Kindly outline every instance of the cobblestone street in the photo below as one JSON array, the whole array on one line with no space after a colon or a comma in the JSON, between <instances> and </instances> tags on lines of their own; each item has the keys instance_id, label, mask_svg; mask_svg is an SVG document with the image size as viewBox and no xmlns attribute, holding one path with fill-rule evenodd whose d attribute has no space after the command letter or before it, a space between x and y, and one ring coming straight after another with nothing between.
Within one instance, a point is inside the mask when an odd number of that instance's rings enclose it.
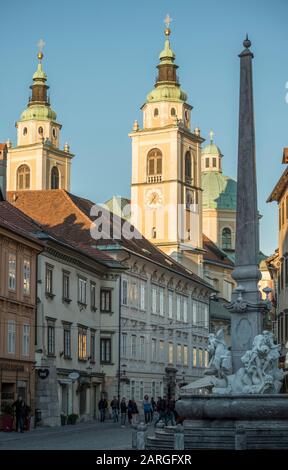
<instances>
[{"instance_id":1,"label":"cobblestone street","mask_svg":"<svg viewBox=\"0 0 288 470\"><path fill-rule=\"evenodd\" d=\"M3 450L126 450L131 449L132 435L132 427L129 425L122 429L119 423L114 424L113 422L109 421L101 424L98 420L93 422L50 428L38 428L22 434L14 432L8 433L0 432L0 451Z\"/></svg>"}]
</instances>

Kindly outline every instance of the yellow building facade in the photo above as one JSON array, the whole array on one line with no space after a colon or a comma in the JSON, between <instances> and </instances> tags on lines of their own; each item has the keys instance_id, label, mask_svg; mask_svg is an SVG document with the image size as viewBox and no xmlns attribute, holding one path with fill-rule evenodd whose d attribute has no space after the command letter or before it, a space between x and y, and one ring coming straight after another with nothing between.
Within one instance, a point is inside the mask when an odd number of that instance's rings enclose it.
<instances>
[{"instance_id":1,"label":"yellow building facade","mask_svg":"<svg viewBox=\"0 0 288 470\"><path fill-rule=\"evenodd\" d=\"M22 112L20 120L16 123L17 133L17 144L13 147L10 141L7 144L8 148L7 163L7 191L13 191L32 190L55 189L63 189L70 190L70 183L71 161L73 154L71 154L68 144L65 144L64 148L60 150L60 139L61 125L57 121L57 115L50 106L50 101L47 92L49 88L46 83L47 76L42 67L43 54L40 52L38 55L39 62L36 71L33 76L33 83L31 86L32 93L27 108Z\"/></svg>"}]
</instances>

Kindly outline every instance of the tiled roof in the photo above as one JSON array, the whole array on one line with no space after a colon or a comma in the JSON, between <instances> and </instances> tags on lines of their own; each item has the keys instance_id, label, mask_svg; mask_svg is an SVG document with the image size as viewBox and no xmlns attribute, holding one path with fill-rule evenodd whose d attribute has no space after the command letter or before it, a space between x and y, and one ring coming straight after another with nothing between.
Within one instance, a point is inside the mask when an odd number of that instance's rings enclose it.
<instances>
[{"instance_id":1,"label":"tiled roof","mask_svg":"<svg viewBox=\"0 0 288 470\"><path fill-rule=\"evenodd\" d=\"M161 266L166 269L183 276L203 285L212 290L211 286L204 280L164 253L154 245L147 240L133 227L127 221L96 205L91 201L69 193L63 190L48 190L44 191L24 191L18 192L15 202L16 206L38 222L50 233L59 238L75 246L97 254L98 259L111 260L111 257L102 250L104 249L121 247ZM105 238L98 239L92 238L90 230L93 222L98 211L101 216L103 234ZM112 230L116 228L121 235L124 223L127 230L134 230L134 236L130 239L120 235L118 239L113 238L113 234ZM12 192L8 193L8 197L12 199Z\"/></svg>"},{"instance_id":2,"label":"tiled roof","mask_svg":"<svg viewBox=\"0 0 288 470\"><path fill-rule=\"evenodd\" d=\"M16 207L6 201L0 201L0 226L26 238L32 239L35 242L40 243L38 237L39 232L43 231L42 227L31 219Z\"/></svg>"},{"instance_id":3,"label":"tiled roof","mask_svg":"<svg viewBox=\"0 0 288 470\"><path fill-rule=\"evenodd\" d=\"M205 251L204 257L204 261L211 262L219 263L228 267L228 268L232 268L234 267L234 263L232 261L224 251L220 249L217 245L204 234L203 235L203 247L206 252Z\"/></svg>"}]
</instances>

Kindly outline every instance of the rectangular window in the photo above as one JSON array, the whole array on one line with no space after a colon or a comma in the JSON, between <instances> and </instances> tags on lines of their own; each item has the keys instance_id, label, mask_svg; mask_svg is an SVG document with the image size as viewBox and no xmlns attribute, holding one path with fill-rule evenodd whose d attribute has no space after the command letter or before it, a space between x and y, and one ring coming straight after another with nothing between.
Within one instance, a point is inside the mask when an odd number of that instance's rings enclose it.
<instances>
[{"instance_id":1,"label":"rectangular window","mask_svg":"<svg viewBox=\"0 0 288 470\"><path fill-rule=\"evenodd\" d=\"M176 303L176 317L178 321L181 321L181 298L178 294L177 296Z\"/></svg>"},{"instance_id":2,"label":"rectangular window","mask_svg":"<svg viewBox=\"0 0 288 470\"><path fill-rule=\"evenodd\" d=\"M183 299L183 322L187 323L188 321L188 300L185 296Z\"/></svg>"},{"instance_id":3,"label":"rectangular window","mask_svg":"<svg viewBox=\"0 0 288 470\"><path fill-rule=\"evenodd\" d=\"M173 364L173 343L169 342L168 355L168 362L169 364Z\"/></svg>"},{"instance_id":4,"label":"rectangular window","mask_svg":"<svg viewBox=\"0 0 288 470\"><path fill-rule=\"evenodd\" d=\"M144 398L144 382L142 381L140 381L139 386L139 400L141 400L141 402Z\"/></svg>"},{"instance_id":5,"label":"rectangular window","mask_svg":"<svg viewBox=\"0 0 288 470\"><path fill-rule=\"evenodd\" d=\"M86 292L87 282L85 278L79 277L78 278L78 302L81 304L86 305Z\"/></svg>"},{"instance_id":6,"label":"rectangular window","mask_svg":"<svg viewBox=\"0 0 288 470\"><path fill-rule=\"evenodd\" d=\"M137 356L136 342L137 344L137 337L136 335L132 335L131 338L131 358L133 359L137 359L136 354Z\"/></svg>"},{"instance_id":7,"label":"rectangular window","mask_svg":"<svg viewBox=\"0 0 288 470\"><path fill-rule=\"evenodd\" d=\"M146 308L146 284L145 282L141 282L140 287L140 309L144 311Z\"/></svg>"},{"instance_id":8,"label":"rectangular window","mask_svg":"<svg viewBox=\"0 0 288 470\"><path fill-rule=\"evenodd\" d=\"M112 306L112 293L110 289L101 289L101 311L104 312L111 312Z\"/></svg>"},{"instance_id":9,"label":"rectangular window","mask_svg":"<svg viewBox=\"0 0 288 470\"><path fill-rule=\"evenodd\" d=\"M16 254L10 253L9 252L8 267L8 288L11 290L15 291L16 289Z\"/></svg>"},{"instance_id":10,"label":"rectangular window","mask_svg":"<svg viewBox=\"0 0 288 470\"><path fill-rule=\"evenodd\" d=\"M203 359L203 352L202 348L199 348L198 353L199 357L198 355L199 359L199 366L202 367L204 366Z\"/></svg>"},{"instance_id":11,"label":"rectangular window","mask_svg":"<svg viewBox=\"0 0 288 470\"><path fill-rule=\"evenodd\" d=\"M121 342L121 346L122 354L121 354L123 358L127 358L127 333L122 333Z\"/></svg>"},{"instance_id":12,"label":"rectangular window","mask_svg":"<svg viewBox=\"0 0 288 470\"><path fill-rule=\"evenodd\" d=\"M8 339L7 343L8 347L8 353L11 354L15 354L16 340L16 328L15 321L13 320L9 320L7 326L8 324Z\"/></svg>"},{"instance_id":13,"label":"rectangular window","mask_svg":"<svg viewBox=\"0 0 288 470\"><path fill-rule=\"evenodd\" d=\"M156 385L155 381L152 381L151 386L151 398L152 396L155 400L156 396Z\"/></svg>"},{"instance_id":14,"label":"rectangular window","mask_svg":"<svg viewBox=\"0 0 288 470\"><path fill-rule=\"evenodd\" d=\"M205 328L209 328L209 308L207 304L204 304L204 326Z\"/></svg>"},{"instance_id":15,"label":"rectangular window","mask_svg":"<svg viewBox=\"0 0 288 470\"><path fill-rule=\"evenodd\" d=\"M182 345L178 344L177 347L177 364L180 365L182 364Z\"/></svg>"},{"instance_id":16,"label":"rectangular window","mask_svg":"<svg viewBox=\"0 0 288 470\"><path fill-rule=\"evenodd\" d=\"M124 305L128 305L128 299L127 295L128 291L128 281L123 279L122 282L122 304Z\"/></svg>"},{"instance_id":17,"label":"rectangular window","mask_svg":"<svg viewBox=\"0 0 288 470\"><path fill-rule=\"evenodd\" d=\"M63 336L64 348L64 358L70 358L71 356L71 327L67 325L67 327L65 324L63 332L64 338Z\"/></svg>"},{"instance_id":18,"label":"rectangular window","mask_svg":"<svg viewBox=\"0 0 288 470\"><path fill-rule=\"evenodd\" d=\"M111 363L111 355L112 357L111 348L111 338L101 338L100 343L100 353L101 351L100 358L102 363Z\"/></svg>"},{"instance_id":19,"label":"rectangular window","mask_svg":"<svg viewBox=\"0 0 288 470\"><path fill-rule=\"evenodd\" d=\"M156 314L157 312L157 288L156 286L152 286L152 313Z\"/></svg>"},{"instance_id":20,"label":"rectangular window","mask_svg":"<svg viewBox=\"0 0 288 470\"><path fill-rule=\"evenodd\" d=\"M164 363L164 342L165 341L161 340L159 342L159 361L163 363Z\"/></svg>"},{"instance_id":21,"label":"rectangular window","mask_svg":"<svg viewBox=\"0 0 288 470\"><path fill-rule=\"evenodd\" d=\"M90 283L90 306L92 311L96 311L96 283L92 281Z\"/></svg>"},{"instance_id":22,"label":"rectangular window","mask_svg":"<svg viewBox=\"0 0 288 470\"><path fill-rule=\"evenodd\" d=\"M95 332L93 331L91 331L90 340L90 361L93 363L95 363Z\"/></svg>"},{"instance_id":23,"label":"rectangular window","mask_svg":"<svg viewBox=\"0 0 288 470\"><path fill-rule=\"evenodd\" d=\"M209 158L206 158L205 161L205 167L208 168L209 168Z\"/></svg>"},{"instance_id":24,"label":"rectangular window","mask_svg":"<svg viewBox=\"0 0 288 470\"><path fill-rule=\"evenodd\" d=\"M145 340L144 336L140 336L140 360L145 360Z\"/></svg>"},{"instance_id":25,"label":"rectangular window","mask_svg":"<svg viewBox=\"0 0 288 470\"><path fill-rule=\"evenodd\" d=\"M192 302L192 324L196 326L197 324L197 303L194 299Z\"/></svg>"},{"instance_id":26,"label":"rectangular window","mask_svg":"<svg viewBox=\"0 0 288 470\"><path fill-rule=\"evenodd\" d=\"M156 339L152 339L151 344L151 359L152 361L156 361L157 360L156 351Z\"/></svg>"},{"instance_id":27,"label":"rectangular window","mask_svg":"<svg viewBox=\"0 0 288 470\"><path fill-rule=\"evenodd\" d=\"M55 355L55 325L53 324L48 324L47 333L47 351L48 355L53 356Z\"/></svg>"},{"instance_id":28,"label":"rectangular window","mask_svg":"<svg viewBox=\"0 0 288 470\"><path fill-rule=\"evenodd\" d=\"M174 292L170 291L168 293L168 316L171 320L173 317L173 293Z\"/></svg>"},{"instance_id":29,"label":"rectangular window","mask_svg":"<svg viewBox=\"0 0 288 470\"><path fill-rule=\"evenodd\" d=\"M22 351L22 355L25 356L29 356L30 354L30 325L28 324L24 324L23 327L23 332Z\"/></svg>"},{"instance_id":30,"label":"rectangular window","mask_svg":"<svg viewBox=\"0 0 288 470\"><path fill-rule=\"evenodd\" d=\"M135 281L134 279L130 281L129 286L129 292L128 290L129 296L128 294L129 300L129 305L133 307L138 308L138 286L136 280Z\"/></svg>"},{"instance_id":31,"label":"rectangular window","mask_svg":"<svg viewBox=\"0 0 288 470\"><path fill-rule=\"evenodd\" d=\"M183 364L184 366L188 366L188 346L186 345L184 345L183 350Z\"/></svg>"},{"instance_id":32,"label":"rectangular window","mask_svg":"<svg viewBox=\"0 0 288 470\"><path fill-rule=\"evenodd\" d=\"M198 363L197 362L197 348L195 347L193 347L193 367L197 367Z\"/></svg>"},{"instance_id":33,"label":"rectangular window","mask_svg":"<svg viewBox=\"0 0 288 470\"><path fill-rule=\"evenodd\" d=\"M45 283L45 293L52 296L53 294L53 266L46 264L46 268Z\"/></svg>"},{"instance_id":34,"label":"rectangular window","mask_svg":"<svg viewBox=\"0 0 288 470\"><path fill-rule=\"evenodd\" d=\"M208 367L209 361L209 353L206 349L205 351L205 367Z\"/></svg>"},{"instance_id":35,"label":"rectangular window","mask_svg":"<svg viewBox=\"0 0 288 470\"><path fill-rule=\"evenodd\" d=\"M63 300L70 300L70 279L69 272L63 271Z\"/></svg>"},{"instance_id":36,"label":"rectangular window","mask_svg":"<svg viewBox=\"0 0 288 470\"><path fill-rule=\"evenodd\" d=\"M159 312L160 316L164 316L164 288L159 288Z\"/></svg>"},{"instance_id":37,"label":"rectangular window","mask_svg":"<svg viewBox=\"0 0 288 470\"><path fill-rule=\"evenodd\" d=\"M131 380L130 385L130 392L131 400L135 400L136 391L135 388L136 388L135 385L135 380Z\"/></svg>"},{"instance_id":38,"label":"rectangular window","mask_svg":"<svg viewBox=\"0 0 288 470\"><path fill-rule=\"evenodd\" d=\"M31 278L30 265L30 260L26 259L24 259L23 268L23 289L24 295L30 295Z\"/></svg>"},{"instance_id":39,"label":"rectangular window","mask_svg":"<svg viewBox=\"0 0 288 470\"><path fill-rule=\"evenodd\" d=\"M86 360L87 358L87 330L83 328L80 328L78 331L78 359L81 360Z\"/></svg>"}]
</instances>

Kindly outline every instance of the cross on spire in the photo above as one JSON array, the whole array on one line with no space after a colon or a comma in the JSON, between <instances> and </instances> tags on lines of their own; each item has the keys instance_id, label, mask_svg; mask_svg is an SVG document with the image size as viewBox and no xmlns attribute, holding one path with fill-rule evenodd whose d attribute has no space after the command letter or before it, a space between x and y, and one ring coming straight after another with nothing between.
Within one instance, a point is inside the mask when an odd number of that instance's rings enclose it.
<instances>
[{"instance_id":1,"label":"cross on spire","mask_svg":"<svg viewBox=\"0 0 288 470\"><path fill-rule=\"evenodd\" d=\"M172 21L172 19L169 14L170 13L167 13L165 18L164 21L165 24L168 29Z\"/></svg>"}]
</instances>

